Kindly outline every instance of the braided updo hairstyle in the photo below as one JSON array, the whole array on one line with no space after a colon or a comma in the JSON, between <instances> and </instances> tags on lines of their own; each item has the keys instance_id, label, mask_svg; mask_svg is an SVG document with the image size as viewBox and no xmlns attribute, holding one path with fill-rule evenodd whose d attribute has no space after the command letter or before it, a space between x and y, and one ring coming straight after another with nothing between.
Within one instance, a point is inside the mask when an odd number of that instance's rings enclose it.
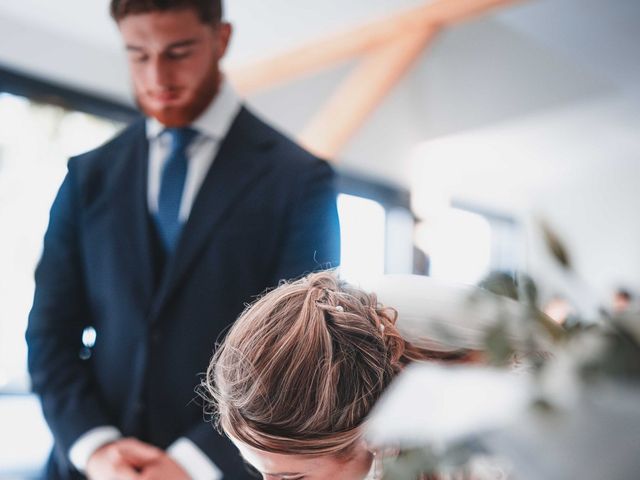
<instances>
[{"instance_id":1,"label":"braided updo hairstyle","mask_svg":"<svg viewBox=\"0 0 640 480\"><path fill-rule=\"evenodd\" d=\"M408 362L419 359L438 358L440 354L419 349L401 337L396 327L396 311L378 304L376 296L353 287L340 280L335 273L328 271L313 274L296 281L283 284L263 296L245 310L231 329L209 365L204 386L220 426L226 434L256 449L274 453L310 455L345 455L361 436L361 427L368 413L394 377Z\"/></svg>"}]
</instances>

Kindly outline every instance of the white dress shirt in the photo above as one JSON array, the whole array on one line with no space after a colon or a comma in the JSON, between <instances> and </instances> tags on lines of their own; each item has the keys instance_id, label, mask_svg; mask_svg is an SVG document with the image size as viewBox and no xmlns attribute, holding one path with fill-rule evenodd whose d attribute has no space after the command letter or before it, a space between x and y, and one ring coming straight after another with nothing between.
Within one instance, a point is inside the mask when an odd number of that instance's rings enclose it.
<instances>
[{"instance_id":1,"label":"white dress shirt","mask_svg":"<svg viewBox=\"0 0 640 480\"><path fill-rule=\"evenodd\" d=\"M222 141L228 132L241 107L240 99L229 83L223 80L217 95L207 108L190 126L199 132L187 149L188 166L179 213L179 220L184 223L188 218L196 197L220 147ZM147 198L149 212L154 215L158 210L158 199L163 168L170 151L171 144L164 126L154 118L148 118L146 124L146 133L149 143ZM186 438L179 438L167 449L167 453L195 480L218 480L222 478L222 473L204 453L192 442ZM113 426L101 426L86 432L73 444L69 452L70 461L80 472L85 472L89 458L97 449L106 444L122 438L121 432Z\"/></svg>"},{"instance_id":2,"label":"white dress shirt","mask_svg":"<svg viewBox=\"0 0 640 480\"><path fill-rule=\"evenodd\" d=\"M228 82L223 81L217 96L209 106L190 126L199 132L187 149L188 167L179 214L179 219L184 223L188 218L196 196L206 175L210 168L219 149L221 141L226 135L241 107L240 99ZM150 213L155 214L158 210L158 199L163 168L170 152L171 140L165 130L165 126L153 118L147 118L146 131L149 142L148 186L147 193L148 206Z\"/></svg>"}]
</instances>

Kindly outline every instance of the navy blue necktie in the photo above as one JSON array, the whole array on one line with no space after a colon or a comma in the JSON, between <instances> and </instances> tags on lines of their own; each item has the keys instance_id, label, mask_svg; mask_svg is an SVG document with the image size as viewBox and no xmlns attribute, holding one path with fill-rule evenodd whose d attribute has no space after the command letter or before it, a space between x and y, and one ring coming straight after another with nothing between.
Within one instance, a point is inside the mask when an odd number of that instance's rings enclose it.
<instances>
[{"instance_id":1,"label":"navy blue necktie","mask_svg":"<svg viewBox=\"0 0 640 480\"><path fill-rule=\"evenodd\" d=\"M187 171L187 160L186 150L198 132L190 128L168 128L164 130L171 136L171 148L162 172L158 203L158 211L156 217L156 222L161 239L167 253L171 254L175 249L182 226L179 217L179 213Z\"/></svg>"}]
</instances>

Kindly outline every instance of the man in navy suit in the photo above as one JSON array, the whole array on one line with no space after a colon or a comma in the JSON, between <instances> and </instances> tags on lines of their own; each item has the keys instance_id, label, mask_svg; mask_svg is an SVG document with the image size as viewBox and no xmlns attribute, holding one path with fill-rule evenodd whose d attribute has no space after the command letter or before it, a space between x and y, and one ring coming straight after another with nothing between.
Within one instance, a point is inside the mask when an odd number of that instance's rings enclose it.
<instances>
[{"instance_id":1,"label":"man in navy suit","mask_svg":"<svg viewBox=\"0 0 640 480\"><path fill-rule=\"evenodd\" d=\"M136 98L146 118L132 124L107 144L70 160L66 177L55 200L36 277L36 292L28 326L29 364L34 389L41 397L44 412L56 442L47 470L47 478L136 479L247 479L247 473L233 446L204 421L193 391L211 356L215 342L252 298L283 279L339 264L339 234L332 169L262 122L244 107L217 67L231 37L231 25L222 21L220 0L112 0L111 10L126 44ZM88 353L80 339L89 326L97 332L95 344Z\"/></svg>"}]
</instances>

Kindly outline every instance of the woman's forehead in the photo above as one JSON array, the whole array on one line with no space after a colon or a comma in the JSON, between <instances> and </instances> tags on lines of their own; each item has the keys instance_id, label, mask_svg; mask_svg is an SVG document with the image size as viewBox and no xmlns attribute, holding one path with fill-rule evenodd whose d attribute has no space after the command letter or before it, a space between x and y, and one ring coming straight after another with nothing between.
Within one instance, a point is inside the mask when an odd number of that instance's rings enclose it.
<instances>
[{"instance_id":1,"label":"woman's forehead","mask_svg":"<svg viewBox=\"0 0 640 480\"><path fill-rule=\"evenodd\" d=\"M234 439L233 441L246 461L252 465L263 474L280 475L302 475L311 471L328 468L338 464L339 460L335 457L327 455L317 456L273 453L257 449Z\"/></svg>"}]
</instances>

